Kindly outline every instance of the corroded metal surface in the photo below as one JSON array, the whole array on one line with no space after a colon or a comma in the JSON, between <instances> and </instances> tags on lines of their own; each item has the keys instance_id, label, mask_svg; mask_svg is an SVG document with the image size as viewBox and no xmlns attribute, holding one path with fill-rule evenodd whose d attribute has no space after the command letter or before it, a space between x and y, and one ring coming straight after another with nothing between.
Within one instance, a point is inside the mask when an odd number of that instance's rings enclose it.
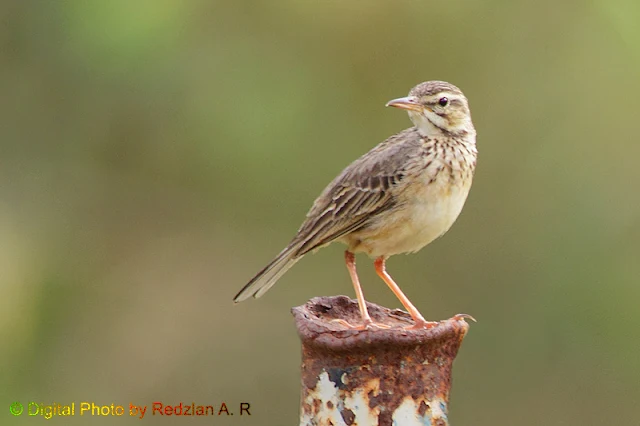
<instances>
[{"instance_id":1,"label":"corroded metal surface","mask_svg":"<svg viewBox=\"0 0 640 426\"><path fill-rule=\"evenodd\" d=\"M403 328L412 324L409 314L399 310L390 310L367 302L370 314L375 322L387 325L392 328L359 331L346 328L333 319L341 319L356 325L360 319L357 302L344 296L315 298L292 310L302 343L302 392L300 426L411 426L415 425L448 426L447 416L452 364L469 326L461 315L445 321L430 329L408 330Z\"/></svg>"}]
</instances>

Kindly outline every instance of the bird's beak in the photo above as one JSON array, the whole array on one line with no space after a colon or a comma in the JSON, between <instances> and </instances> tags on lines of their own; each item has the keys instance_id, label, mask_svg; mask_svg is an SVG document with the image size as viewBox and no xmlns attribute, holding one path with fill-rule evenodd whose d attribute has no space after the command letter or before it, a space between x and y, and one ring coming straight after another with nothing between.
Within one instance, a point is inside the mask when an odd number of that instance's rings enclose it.
<instances>
[{"instance_id":1,"label":"bird's beak","mask_svg":"<svg viewBox=\"0 0 640 426\"><path fill-rule=\"evenodd\" d=\"M385 106L391 106L407 110L418 111L416 112L421 112L424 108L417 100L416 98L411 96L399 98L387 102Z\"/></svg>"}]
</instances>

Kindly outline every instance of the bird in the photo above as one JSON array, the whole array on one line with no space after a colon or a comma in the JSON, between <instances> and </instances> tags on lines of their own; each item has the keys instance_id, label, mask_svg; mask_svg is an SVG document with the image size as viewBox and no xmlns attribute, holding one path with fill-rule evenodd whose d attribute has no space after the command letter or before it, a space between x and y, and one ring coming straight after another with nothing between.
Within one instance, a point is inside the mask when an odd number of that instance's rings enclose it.
<instances>
[{"instance_id":1,"label":"bird","mask_svg":"<svg viewBox=\"0 0 640 426\"><path fill-rule=\"evenodd\" d=\"M393 255L415 253L448 231L460 214L471 187L477 160L476 131L472 122L468 100L459 88L444 81L427 81L414 86L407 96L391 100L385 105L406 110L413 125L385 140L346 167L322 192L315 201L295 236L285 248L247 283L234 298L235 303L262 296L297 262L306 254L335 242L347 245L344 258L357 298L362 324L350 324L343 320L339 321L347 327L359 330L390 327L374 323L369 314L356 270L355 253L364 253L374 260L375 271L397 297L412 318L414 324L405 328L416 329L431 328L438 323L427 321L386 271L386 260Z\"/></svg>"}]
</instances>

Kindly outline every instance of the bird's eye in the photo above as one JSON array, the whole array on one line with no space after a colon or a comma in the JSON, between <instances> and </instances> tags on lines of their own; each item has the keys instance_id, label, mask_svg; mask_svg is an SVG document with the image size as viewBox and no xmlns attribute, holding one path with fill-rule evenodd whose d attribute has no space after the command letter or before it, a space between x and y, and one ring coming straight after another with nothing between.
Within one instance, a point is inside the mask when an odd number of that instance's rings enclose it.
<instances>
[{"instance_id":1,"label":"bird's eye","mask_svg":"<svg viewBox=\"0 0 640 426\"><path fill-rule=\"evenodd\" d=\"M449 102L448 98L447 97L443 97L439 99L438 104L443 107L447 106Z\"/></svg>"}]
</instances>

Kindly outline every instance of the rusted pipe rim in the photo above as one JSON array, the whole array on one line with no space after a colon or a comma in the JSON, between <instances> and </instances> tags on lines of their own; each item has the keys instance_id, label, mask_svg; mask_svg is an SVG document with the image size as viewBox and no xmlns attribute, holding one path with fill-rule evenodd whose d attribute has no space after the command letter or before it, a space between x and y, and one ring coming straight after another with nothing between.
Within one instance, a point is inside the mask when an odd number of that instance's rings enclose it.
<instances>
[{"instance_id":1,"label":"rusted pipe rim","mask_svg":"<svg viewBox=\"0 0 640 426\"><path fill-rule=\"evenodd\" d=\"M469 324L464 320L469 316L459 315L447 320L440 321L438 325L432 328L418 329L404 329L414 324L408 313L397 309L391 310L372 303L367 302L367 307L374 322L386 325L392 328L386 329L358 330L349 329L332 320L341 319L353 324L357 324L361 321L357 301L344 296L333 296L331 297L317 297L310 300L304 305L296 307L292 309L299 335L304 344L321 347L334 351L351 350L364 347L395 345L408 346L426 344L430 342L456 341L459 345L469 329Z\"/></svg>"}]
</instances>

